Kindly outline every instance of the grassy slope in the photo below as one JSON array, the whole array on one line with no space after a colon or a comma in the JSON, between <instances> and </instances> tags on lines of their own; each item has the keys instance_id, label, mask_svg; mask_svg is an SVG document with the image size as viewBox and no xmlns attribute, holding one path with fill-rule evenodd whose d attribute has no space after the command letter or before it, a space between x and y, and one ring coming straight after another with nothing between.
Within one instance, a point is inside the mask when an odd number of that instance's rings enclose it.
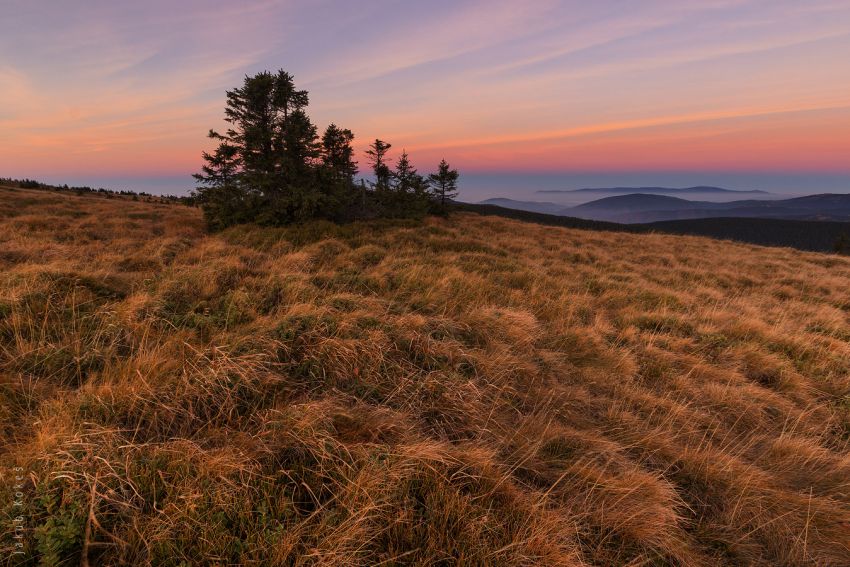
<instances>
[{"instance_id":1,"label":"grassy slope","mask_svg":"<svg viewBox=\"0 0 850 567\"><path fill-rule=\"evenodd\" d=\"M458 210L510 218L547 225L605 231L629 232L638 234L659 233L704 236L766 246L790 247L803 250L832 253L838 248L846 254L850 233L850 222L722 217L664 221L642 224L624 224L525 211L492 205L457 203Z\"/></svg>"},{"instance_id":2,"label":"grassy slope","mask_svg":"<svg viewBox=\"0 0 850 567\"><path fill-rule=\"evenodd\" d=\"M457 564L600 565L623 564L846 564L850 553L850 325L850 259L686 237L581 231L464 213L416 226L394 223L271 229L245 227L208 237L194 208L0 189L0 464L7 473L0 490L5 547L16 515L26 518L26 561L149 564ZM13 466L24 468L23 508L14 508Z\"/></svg>"}]
</instances>

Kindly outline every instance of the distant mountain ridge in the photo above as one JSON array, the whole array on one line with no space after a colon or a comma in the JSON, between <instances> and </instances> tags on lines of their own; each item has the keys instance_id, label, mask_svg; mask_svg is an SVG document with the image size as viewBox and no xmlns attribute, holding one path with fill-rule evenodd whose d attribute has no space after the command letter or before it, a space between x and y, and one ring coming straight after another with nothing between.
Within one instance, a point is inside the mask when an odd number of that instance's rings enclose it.
<instances>
[{"instance_id":1,"label":"distant mountain ridge","mask_svg":"<svg viewBox=\"0 0 850 567\"><path fill-rule=\"evenodd\" d=\"M850 221L850 194L823 194L779 200L740 200L725 202L692 201L672 196L637 193L607 197L562 210L557 214L595 220L623 223L646 223L673 220L685 220L703 218L774 218L792 220L821 220Z\"/></svg>"},{"instance_id":2,"label":"distant mountain ridge","mask_svg":"<svg viewBox=\"0 0 850 567\"><path fill-rule=\"evenodd\" d=\"M639 193L670 194L706 194L717 193L726 194L730 193L747 194L769 194L769 192L760 190L735 190L712 186L695 186L691 187L680 188L658 187L619 187L597 188L587 188L563 190L540 190L536 192L541 194L598 193L628 194Z\"/></svg>"},{"instance_id":3,"label":"distant mountain ridge","mask_svg":"<svg viewBox=\"0 0 850 567\"><path fill-rule=\"evenodd\" d=\"M783 199L748 199L719 202L690 200L675 196L646 193L634 193L623 195L613 195L571 207L565 207L549 202L517 201L510 199L491 199L481 202L487 205L493 205L525 211L601 221L630 224L708 218L765 218L795 220L830 221L850 221L850 194L836 194L830 193Z\"/></svg>"},{"instance_id":4,"label":"distant mountain ridge","mask_svg":"<svg viewBox=\"0 0 850 567\"><path fill-rule=\"evenodd\" d=\"M546 202L523 201L506 198L492 198L481 202L482 204L499 206L511 209L550 214L559 214L565 207L561 204Z\"/></svg>"},{"instance_id":5,"label":"distant mountain ridge","mask_svg":"<svg viewBox=\"0 0 850 567\"><path fill-rule=\"evenodd\" d=\"M635 193L631 194L607 197L592 201L570 208L570 211L620 210L624 209L634 211L657 210L676 210L691 207L704 208L708 209L725 204L701 201L691 201L683 198L654 194Z\"/></svg>"}]
</instances>

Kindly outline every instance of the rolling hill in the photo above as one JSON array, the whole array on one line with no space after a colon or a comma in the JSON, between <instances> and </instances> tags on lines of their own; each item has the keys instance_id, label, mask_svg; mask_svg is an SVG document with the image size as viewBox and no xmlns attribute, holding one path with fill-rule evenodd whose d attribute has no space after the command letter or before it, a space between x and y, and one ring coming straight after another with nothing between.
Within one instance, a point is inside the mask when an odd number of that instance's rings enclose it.
<instances>
[{"instance_id":1,"label":"rolling hill","mask_svg":"<svg viewBox=\"0 0 850 567\"><path fill-rule=\"evenodd\" d=\"M0 188L0 465L11 474L0 486L5 553L14 551L13 526L24 517L20 542L30 565L229 565L843 565L850 554L850 332L850 258L630 229L607 223L510 211L579 227L552 226L461 210L446 218L264 228L246 225L209 235L196 208L113 197Z\"/></svg>"},{"instance_id":2,"label":"rolling hill","mask_svg":"<svg viewBox=\"0 0 850 567\"><path fill-rule=\"evenodd\" d=\"M541 190L537 193L545 194L570 193L574 194L578 193L613 194L633 194L637 193L650 194L684 195L693 194L753 194L766 195L770 193L760 190L734 190L711 186L697 186L682 188L676 188L652 186L646 187L616 187L586 188L567 190Z\"/></svg>"},{"instance_id":3,"label":"rolling hill","mask_svg":"<svg viewBox=\"0 0 850 567\"><path fill-rule=\"evenodd\" d=\"M556 214L623 223L648 223L660 221L720 217L759 218L773 218L791 220L821 220L850 221L850 194L823 194L777 200L742 200L727 202L692 201L676 197L647 194L630 194L603 198L573 207L563 209Z\"/></svg>"},{"instance_id":4,"label":"rolling hill","mask_svg":"<svg viewBox=\"0 0 850 567\"><path fill-rule=\"evenodd\" d=\"M557 213L566 216L623 223L634 223L651 222L659 220L670 220L674 218L698 218L702 216L710 215L715 211L723 210L722 204L709 202L691 201L677 197L649 194L630 194L626 195L608 197L573 207L563 209Z\"/></svg>"},{"instance_id":5,"label":"rolling hill","mask_svg":"<svg viewBox=\"0 0 850 567\"><path fill-rule=\"evenodd\" d=\"M850 222L815 220L792 220L769 218L756 218L714 217L683 220L660 221L641 224L625 224L614 222L540 213L486 204L471 204L457 203L456 209L484 215L497 216L552 226L603 231L623 232L636 234L659 233L702 236L775 247L789 247L809 251L850 253Z\"/></svg>"},{"instance_id":6,"label":"rolling hill","mask_svg":"<svg viewBox=\"0 0 850 567\"><path fill-rule=\"evenodd\" d=\"M739 200L724 202L697 201L666 195L635 193L601 198L575 206L558 209L554 203L543 203L505 199L491 199L480 203L484 205L493 205L520 210L601 221L630 224L651 223L662 221L725 217L799 220L850 221L850 194L823 194L776 200Z\"/></svg>"},{"instance_id":7,"label":"rolling hill","mask_svg":"<svg viewBox=\"0 0 850 567\"><path fill-rule=\"evenodd\" d=\"M557 214L564 210L564 206L559 204L548 202L524 201L505 198L492 198L481 202L481 204L490 205L507 208L547 214Z\"/></svg>"}]
</instances>

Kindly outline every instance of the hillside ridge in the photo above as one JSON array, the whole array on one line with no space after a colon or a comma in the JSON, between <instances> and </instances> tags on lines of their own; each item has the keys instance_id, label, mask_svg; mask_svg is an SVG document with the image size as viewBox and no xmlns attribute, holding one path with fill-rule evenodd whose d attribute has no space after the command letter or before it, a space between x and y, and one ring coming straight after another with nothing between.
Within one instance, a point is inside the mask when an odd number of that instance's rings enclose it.
<instances>
[{"instance_id":1,"label":"hillside ridge","mask_svg":"<svg viewBox=\"0 0 850 567\"><path fill-rule=\"evenodd\" d=\"M729 189L713 186L696 186L680 188L676 188L655 186L647 186L645 187L612 187L590 188L551 190L539 190L538 193L620 193L624 194L639 193L684 194L695 193L721 193L725 194L730 193L753 194L768 194L769 192L761 190L737 190Z\"/></svg>"},{"instance_id":2,"label":"hillside ridge","mask_svg":"<svg viewBox=\"0 0 850 567\"><path fill-rule=\"evenodd\" d=\"M753 218L713 217L628 224L569 216L556 215L486 204L457 203L455 207L459 210L514 219L532 223L580 229L621 232L636 234L659 233L701 236L774 247L789 247L808 251L850 253L850 222Z\"/></svg>"}]
</instances>

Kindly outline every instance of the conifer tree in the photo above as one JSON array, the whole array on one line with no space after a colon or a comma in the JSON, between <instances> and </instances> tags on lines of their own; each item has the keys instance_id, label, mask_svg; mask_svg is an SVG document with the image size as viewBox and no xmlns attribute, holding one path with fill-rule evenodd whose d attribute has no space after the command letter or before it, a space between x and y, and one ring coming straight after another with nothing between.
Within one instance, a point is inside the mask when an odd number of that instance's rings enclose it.
<instances>
[{"instance_id":1,"label":"conifer tree","mask_svg":"<svg viewBox=\"0 0 850 567\"><path fill-rule=\"evenodd\" d=\"M354 184L354 177L357 172L357 162L353 159L354 151L351 144L355 135L349 130L340 128L333 123L326 128L321 140L321 166L319 171L321 179L321 189L326 198L323 206L325 210L322 216L336 220L349 220L365 215L365 195L361 195L359 190Z\"/></svg>"},{"instance_id":2,"label":"conifer tree","mask_svg":"<svg viewBox=\"0 0 850 567\"><path fill-rule=\"evenodd\" d=\"M290 112L280 131L280 140L276 145L280 148L276 173L273 177L276 191L271 197L258 220L264 224L278 224L294 221L300 221L319 216L319 212L328 206L327 195L322 193L316 170L317 161L320 155L320 146L316 127L303 109L299 108Z\"/></svg>"},{"instance_id":3,"label":"conifer tree","mask_svg":"<svg viewBox=\"0 0 850 567\"><path fill-rule=\"evenodd\" d=\"M234 184L241 165L241 158L238 147L228 141L228 139L211 129L208 134L209 138L222 141L212 155L207 152L201 153L206 164L202 166L202 173L192 175L196 180L205 185L229 185Z\"/></svg>"},{"instance_id":4,"label":"conifer tree","mask_svg":"<svg viewBox=\"0 0 850 567\"><path fill-rule=\"evenodd\" d=\"M267 190L272 183L271 177L277 169L274 143L278 137L275 111L272 102L275 86L275 78L270 72L264 72L252 77L245 76L243 87L227 91L227 101L225 111L225 118L232 126L222 138L239 148L244 169L242 182L261 192Z\"/></svg>"},{"instance_id":5,"label":"conifer tree","mask_svg":"<svg viewBox=\"0 0 850 567\"><path fill-rule=\"evenodd\" d=\"M217 132L210 130L208 137L221 141L219 145L213 153L203 152L203 158L206 163L202 167L202 173L192 175L200 185L191 196L202 206L206 221L211 228L220 229L230 225L248 220L250 215L249 196L238 186L238 178L241 166L241 158L239 148Z\"/></svg>"},{"instance_id":6,"label":"conifer tree","mask_svg":"<svg viewBox=\"0 0 850 567\"><path fill-rule=\"evenodd\" d=\"M306 108L310 102L307 90L299 90L295 88L294 81L294 76L280 69L275 79L275 84L274 105L279 109L282 114L282 118L285 123L291 113Z\"/></svg>"},{"instance_id":7,"label":"conifer tree","mask_svg":"<svg viewBox=\"0 0 850 567\"><path fill-rule=\"evenodd\" d=\"M354 151L351 145L354 138L353 134L350 130L338 128L335 124L330 124L322 137L322 161L334 180L352 183L357 172L357 162L353 159Z\"/></svg>"},{"instance_id":8,"label":"conifer tree","mask_svg":"<svg viewBox=\"0 0 850 567\"><path fill-rule=\"evenodd\" d=\"M292 112L286 121L286 126L280 130L280 140L281 154L279 158L279 170L282 175L282 181L286 184L295 184L305 181L321 154L321 147L318 136L318 131L304 110L299 109Z\"/></svg>"},{"instance_id":9,"label":"conifer tree","mask_svg":"<svg viewBox=\"0 0 850 567\"><path fill-rule=\"evenodd\" d=\"M410 162L407 152L403 151L392 174L392 186L393 216L419 217L425 214L428 204L428 182L420 175Z\"/></svg>"},{"instance_id":10,"label":"conifer tree","mask_svg":"<svg viewBox=\"0 0 850 567\"><path fill-rule=\"evenodd\" d=\"M429 179L431 183L431 188L437 204L440 211L445 212L449 201L453 199L457 196L457 181L459 177L458 171L451 168L444 158L440 163L437 174L429 174Z\"/></svg>"},{"instance_id":11,"label":"conifer tree","mask_svg":"<svg viewBox=\"0 0 850 567\"><path fill-rule=\"evenodd\" d=\"M413 193L421 176L419 176L416 170L410 162L407 152L403 151L397 162L395 170L392 175L393 179L393 188L396 192L403 193Z\"/></svg>"},{"instance_id":12,"label":"conifer tree","mask_svg":"<svg viewBox=\"0 0 850 567\"><path fill-rule=\"evenodd\" d=\"M369 147L366 153L369 157L369 161L376 179L375 184L375 189L379 191L389 189L390 181L392 173L389 167L386 163L386 155L392 145L377 138Z\"/></svg>"},{"instance_id":13,"label":"conifer tree","mask_svg":"<svg viewBox=\"0 0 850 567\"><path fill-rule=\"evenodd\" d=\"M263 72L253 76L246 76L242 86L227 92L225 119L231 125L225 134L212 133L212 137L219 140L221 145L234 148L239 157L239 169L234 187L229 188L228 193L242 193L242 202L255 208L245 214L261 223L280 224L311 216L321 204L314 167L319 151L317 131L304 110L309 101L307 91L296 89L291 75L281 70L275 74ZM221 186L221 180L209 179L205 188ZM233 151L222 147L222 154ZM199 189L200 202L205 202Z\"/></svg>"}]
</instances>

